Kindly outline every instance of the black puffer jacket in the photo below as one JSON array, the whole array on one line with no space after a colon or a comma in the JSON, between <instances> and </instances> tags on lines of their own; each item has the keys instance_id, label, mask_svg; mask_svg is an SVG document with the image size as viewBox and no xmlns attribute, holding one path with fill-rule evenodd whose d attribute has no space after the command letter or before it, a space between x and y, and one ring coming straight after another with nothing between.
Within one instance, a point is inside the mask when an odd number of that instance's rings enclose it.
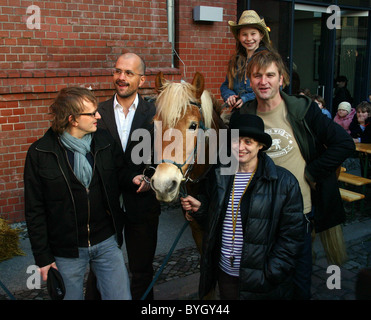
<instances>
[{"instance_id":1,"label":"black puffer jacket","mask_svg":"<svg viewBox=\"0 0 371 320\"><path fill-rule=\"evenodd\" d=\"M73 258L78 256L78 241L79 237L77 224L76 199L72 196L71 183L67 159L58 137L50 128L42 138L32 144L27 153L24 175L25 203L25 216L36 265L42 267L54 262L54 256L59 256ZM123 226L123 213L119 205L119 190L118 182L119 168L123 163L122 153L109 133L104 130L99 129L93 134L92 149L95 162L95 169L99 174L101 180L107 214L112 217L117 237L118 245L122 246L123 238L122 234Z\"/></svg>"},{"instance_id":2,"label":"black puffer jacket","mask_svg":"<svg viewBox=\"0 0 371 320\"><path fill-rule=\"evenodd\" d=\"M292 295L292 286L297 254L300 249L303 239L303 203L299 185L295 177L286 169L274 165L273 161L264 153L260 152L258 168L241 202L241 213L244 236L243 250L240 269L240 299L290 299ZM215 169L210 175L206 194L198 196L202 204L194 216L205 228L205 236L203 242L203 253L201 259L201 272L199 292L201 299L215 286L217 279L217 273L220 254L222 224L225 216L234 176L230 175L220 175L220 167Z\"/></svg>"}]
</instances>

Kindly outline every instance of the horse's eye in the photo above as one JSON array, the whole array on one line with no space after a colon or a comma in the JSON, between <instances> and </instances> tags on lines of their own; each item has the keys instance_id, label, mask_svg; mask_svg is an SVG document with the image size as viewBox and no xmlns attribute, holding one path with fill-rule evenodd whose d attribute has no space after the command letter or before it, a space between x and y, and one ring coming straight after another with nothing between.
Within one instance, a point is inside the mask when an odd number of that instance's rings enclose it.
<instances>
[{"instance_id":1,"label":"horse's eye","mask_svg":"<svg viewBox=\"0 0 371 320\"><path fill-rule=\"evenodd\" d=\"M197 128L197 123L193 122L192 122L189 127L189 130L196 130Z\"/></svg>"}]
</instances>

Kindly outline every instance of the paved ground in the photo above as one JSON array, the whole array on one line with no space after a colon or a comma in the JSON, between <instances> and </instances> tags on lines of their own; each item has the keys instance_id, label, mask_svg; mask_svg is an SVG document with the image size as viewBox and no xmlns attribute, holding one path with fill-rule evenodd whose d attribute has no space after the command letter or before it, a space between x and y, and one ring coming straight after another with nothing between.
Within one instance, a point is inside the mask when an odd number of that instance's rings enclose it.
<instances>
[{"instance_id":1,"label":"paved ground","mask_svg":"<svg viewBox=\"0 0 371 320\"><path fill-rule=\"evenodd\" d=\"M312 300L355 300L355 285L358 273L362 268L371 267L371 217L359 216L356 220L347 224L344 228L344 235L346 239L347 247L348 260L344 265L340 267L340 288L328 289L327 284L329 277L333 275L333 271L328 270L329 264L321 245L319 239L315 239L314 250L316 258L313 264L312 285ZM195 286L189 289L190 283L198 282L199 275L197 261L192 258L198 255L195 249L190 248L188 253L184 257L181 250L174 255L171 265L165 268L163 277L159 278L165 280L171 280L184 274L182 269L185 264L189 265L186 271L194 273L187 277L181 284L171 281L166 282L155 287L155 293L159 299L197 299L197 295L194 290ZM178 264L176 260L184 262Z\"/></svg>"},{"instance_id":2,"label":"paved ground","mask_svg":"<svg viewBox=\"0 0 371 320\"><path fill-rule=\"evenodd\" d=\"M313 300L355 300L355 283L359 270L366 267L371 267L371 214L359 213L348 217L348 221L343 227L345 240L347 245L348 261L340 268L341 276L340 289L328 289L326 284L332 272L327 273L329 265L324 254L320 241L316 239L314 243L314 250L316 257L313 265L312 288ZM193 244L189 228L186 229L162 273L154 286L155 298L159 300L197 300L197 290L199 275L199 255ZM25 287L28 275L25 271L28 265L33 264L27 237L26 235L21 242L23 248L28 254L23 257L16 257L0 263L0 279L7 287L17 300L49 300L44 283L39 290L30 290ZM160 267L178 232L185 223L179 213L179 209L175 207L166 207L161 217L159 233L159 245L154 263L156 270ZM0 300L10 300L9 295L8 297L0 287Z\"/></svg>"}]
</instances>

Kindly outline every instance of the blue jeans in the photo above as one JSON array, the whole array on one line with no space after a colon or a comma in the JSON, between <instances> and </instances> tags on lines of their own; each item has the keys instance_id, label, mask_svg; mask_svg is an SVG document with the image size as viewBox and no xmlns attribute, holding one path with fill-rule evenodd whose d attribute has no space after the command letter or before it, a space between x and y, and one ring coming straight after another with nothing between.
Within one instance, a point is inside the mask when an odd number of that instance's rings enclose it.
<instances>
[{"instance_id":1,"label":"blue jeans","mask_svg":"<svg viewBox=\"0 0 371 320\"><path fill-rule=\"evenodd\" d=\"M131 300L129 276L125 264L122 252L118 246L114 236L113 236L91 247L79 247L79 258L73 258L55 257L57 267L63 278L66 290L65 300L84 300L83 289L85 272L89 263L97 279L97 286L103 300Z\"/></svg>"}]
</instances>

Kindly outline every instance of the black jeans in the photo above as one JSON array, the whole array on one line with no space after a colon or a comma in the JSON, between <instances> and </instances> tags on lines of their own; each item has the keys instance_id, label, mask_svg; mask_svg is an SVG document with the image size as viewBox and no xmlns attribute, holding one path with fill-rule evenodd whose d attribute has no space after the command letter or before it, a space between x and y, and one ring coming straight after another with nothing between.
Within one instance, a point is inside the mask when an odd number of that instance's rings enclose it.
<instances>
[{"instance_id":1,"label":"black jeans","mask_svg":"<svg viewBox=\"0 0 371 320\"><path fill-rule=\"evenodd\" d=\"M311 297L311 287L312 265L312 239L311 234L313 227L312 221L313 219L313 211L303 216L305 228L304 233L304 243L298 258L296 269L294 277L294 294L293 296L294 300L309 300Z\"/></svg>"},{"instance_id":2,"label":"black jeans","mask_svg":"<svg viewBox=\"0 0 371 320\"><path fill-rule=\"evenodd\" d=\"M137 224L128 222L125 223L124 232L126 248L128 254L129 270L131 274L131 292L133 300L140 300L150 284L151 284L153 277L153 267L152 265L156 249L157 241L157 234L159 219L159 215L155 214L149 217L143 222ZM153 300L153 290L151 290L145 300Z\"/></svg>"},{"instance_id":3,"label":"black jeans","mask_svg":"<svg viewBox=\"0 0 371 320\"><path fill-rule=\"evenodd\" d=\"M239 277L232 276L224 272L219 268L218 273L218 282L220 297L221 300L238 300L239 298Z\"/></svg>"}]
</instances>

